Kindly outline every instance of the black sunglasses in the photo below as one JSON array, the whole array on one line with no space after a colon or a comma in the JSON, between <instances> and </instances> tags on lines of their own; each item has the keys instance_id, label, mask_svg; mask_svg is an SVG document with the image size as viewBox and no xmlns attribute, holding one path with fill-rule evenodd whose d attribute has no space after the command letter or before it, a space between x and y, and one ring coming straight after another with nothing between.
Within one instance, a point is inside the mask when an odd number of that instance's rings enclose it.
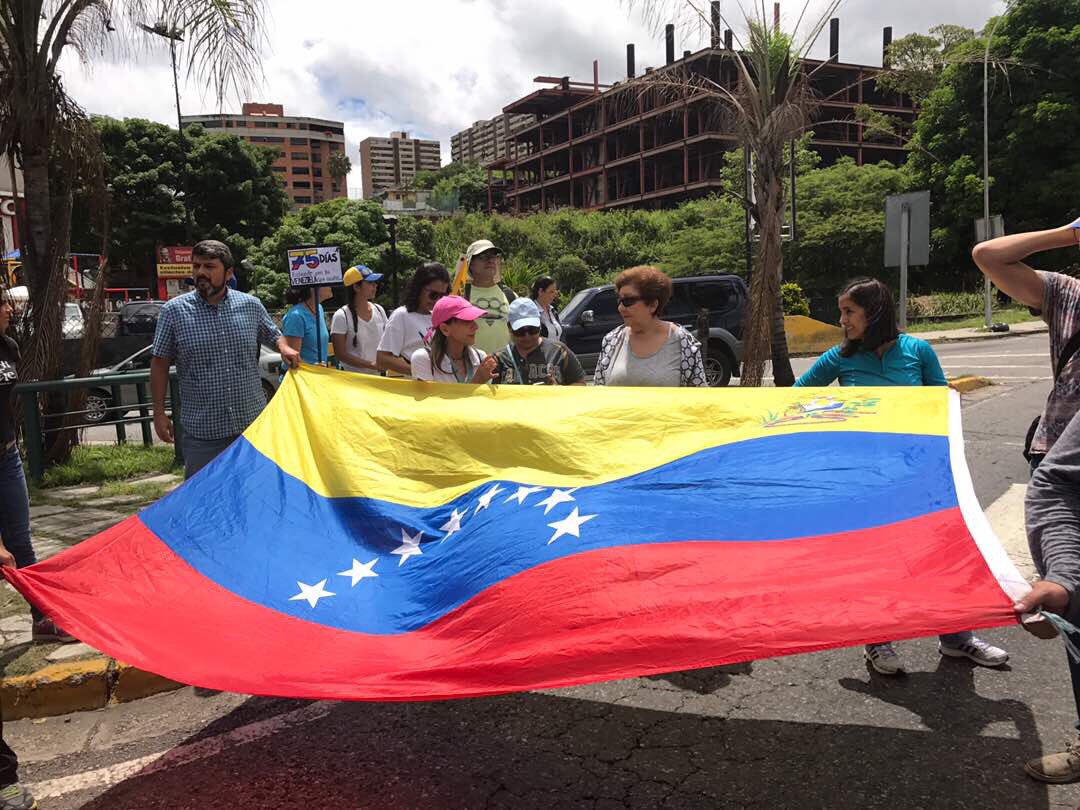
<instances>
[{"instance_id":1,"label":"black sunglasses","mask_svg":"<svg viewBox=\"0 0 1080 810\"><path fill-rule=\"evenodd\" d=\"M531 326L527 326L516 330L512 330L513 334L520 337L537 335L541 331L539 327Z\"/></svg>"},{"instance_id":2,"label":"black sunglasses","mask_svg":"<svg viewBox=\"0 0 1080 810\"><path fill-rule=\"evenodd\" d=\"M627 297L620 297L618 300L618 304L624 308L630 308L644 299L640 296L629 296Z\"/></svg>"}]
</instances>

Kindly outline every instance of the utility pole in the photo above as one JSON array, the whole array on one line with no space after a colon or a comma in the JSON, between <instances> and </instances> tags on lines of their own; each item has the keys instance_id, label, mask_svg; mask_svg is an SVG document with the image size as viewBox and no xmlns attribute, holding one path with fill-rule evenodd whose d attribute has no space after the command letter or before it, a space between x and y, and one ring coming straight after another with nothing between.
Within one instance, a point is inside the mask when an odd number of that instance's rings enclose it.
<instances>
[{"instance_id":1,"label":"utility pole","mask_svg":"<svg viewBox=\"0 0 1080 810\"><path fill-rule=\"evenodd\" d=\"M178 170L185 216L185 244L191 246L193 238L193 220L188 197L188 177L186 163L188 152L184 135L179 91L176 52L177 43L184 41L184 30L178 27L169 25L162 20L153 26L139 25L141 29L148 33L168 40L169 44L172 70L174 82L174 93L177 116L181 154L181 163Z\"/></svg>"},{"instance_id":2,"label":"utility pole","mask_svg":"<svg viewBox=\"0 0 1080 810\"><path fill-rule=\"evenodd\" d=\"M395 307L399 305L398 290L398 269L396 233L397 217L393 215L387 214L382 217L389 229L390 247L390 252L392 271L392 292L393 304Z\"/></svg>"},{"instance_id":3,"label":"utility pole","mask_svg":"<svg viewBox=\"0 0 1080 810\"><path fill-rule=\"evenodd\" d=\"M990 214L989 163L989 123L988 100L988 64L992 38L1000 19L1008 13L1012 3L1009 2L1003 14L995 18L986 39L983 66L983 122L984 126L983 149L983 184L985 235L987 239L992 238L992 232ZM988 330L993 327L991 289L991 283L988 275L984 280L984 306L985 326Z\"/></svg>"}]
</instances>

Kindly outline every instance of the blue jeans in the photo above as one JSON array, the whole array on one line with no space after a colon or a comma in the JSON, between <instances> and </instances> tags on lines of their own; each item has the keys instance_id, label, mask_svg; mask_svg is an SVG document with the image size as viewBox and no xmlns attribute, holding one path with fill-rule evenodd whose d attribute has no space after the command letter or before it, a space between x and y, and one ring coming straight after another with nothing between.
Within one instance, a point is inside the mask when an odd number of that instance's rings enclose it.
<instances>
[{"instance_id":1,"label":"blue jeans","mask_svg":"<svg viewBox=\"0 0 1080 810\"><path fill-rule=\"evenodd\" d=\"M238 436L229 437L222 439L209 440L199 439L191 435L189 431L185 430L181 438L185 467L185 480L189 479L219 455L233 443Z\"/></svg>"},{"instance_id":2,"label":"blue jeans","mask_svg":"<svg viewBox=\"0 0 1080 810\"><path fill-rule=\"evenodd\" d=\"M16 560L17 567L21 568L34 564L36 557L31 539L29 501L25 475L17 444L8 449L0 452L0 539ZM40 620L44 615L31 604L31 611L34 621Z\"/></svg>"}]
</instances>

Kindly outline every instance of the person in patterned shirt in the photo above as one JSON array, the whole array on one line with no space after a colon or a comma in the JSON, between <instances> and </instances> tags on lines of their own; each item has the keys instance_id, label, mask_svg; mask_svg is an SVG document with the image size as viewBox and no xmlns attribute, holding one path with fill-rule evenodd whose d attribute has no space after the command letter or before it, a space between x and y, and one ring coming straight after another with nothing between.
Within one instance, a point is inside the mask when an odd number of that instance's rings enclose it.
<instances>
[{"instance_id":1,"label":"person in patterned shirt","mask_svg":"<svg viewBox=\"0 0 1080 810\"><path fill-rule=\"evenodd\" d=\"M1019 303L1039 311L1049 327L1051 365L1056 363L1062 351L1080 328L1080 280L1060 273L1037 271L1024 263L1024 259L1036 253L1080 244L1080 218L1071 224L1050 230L1009 235L977 244L972 253L976 265L1000 290ZM1073 417L1080 409L1080 359L1075 355L1059 372L1032 440L1030 449L1033 470L1064 431Z\"/></svg>"},{"instance_id":2,"label":"person in patterned shirt","mask_svg":"<svg viewBox=\"0 0 1080 810\"><path fill-rule=\"evenodd\" d=\"M1061 521L1076 506L1070 502L1075 496L1070 478L1075 471L1075 430L1065 431L1080 411L1080 361L1074 353L1061 369L1055 369L1056 377L1043 412L1031 438L1029 458L1033 476L1025 507L1029 544L1041 573L1050 575L1050 581L1038 581L1030 594L1017 603L1017 612L1024 614L1042 608L1075 617L1075 606L1070 606L1069 591L1061 585L1060 571L1053 570L1070 560L1062 551L1070 542L1068 528ZM1080 329L1080 280L1061 273L1036 271L1023 261L1035 253L1080 244L1080 218L1068 225L1050 230L1010 235L978 244L973 251L973 259L981 271L1002 291L1015 300L1040 312L1049 326L1051 368ZM1039 781L1053 783L1080 781L1080 735L1063 750L1032 759L1025 764L1026 774ZM1077 713L1077 726L1080 730L1080 664L1067 655ZM1043 466L1043 460L1065 433L1066 437ZM1080 633L1067 633L1073 645L1080 645Z\"/></svg>"},{"instance_id":3,"label":"person in patterned shirt","mask_svg":"<svg viewBox=\"0 0 1080 810\"><path fill-rule=\"evenodd\" d=\"M166 414L165 401L170 366L175 362L179 379L181 439L185 463L185 478L190 478L232 443L256 418L266 403L258 371L259 343L275 347L286 364L294 369L300 362L299 352L288 344L258 298L229 288L235 262L228 247L215 239L197 243L192 252L192 269L196 290L171 299L160 311L152 350L151 381L155 431L162 442L175 442L174 421Z\"/></svg>"}]
</instances>

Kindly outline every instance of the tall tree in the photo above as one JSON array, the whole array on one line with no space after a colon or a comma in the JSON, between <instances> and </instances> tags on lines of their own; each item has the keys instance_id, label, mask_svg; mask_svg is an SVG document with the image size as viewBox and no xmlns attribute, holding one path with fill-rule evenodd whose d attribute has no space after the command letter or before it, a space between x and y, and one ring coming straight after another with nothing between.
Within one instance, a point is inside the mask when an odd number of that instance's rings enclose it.
<instances>
[{"instance_id":1,"label":"tall tree","mask_svg":"<svg viewBox=\"0 0 1080 810\"><path fill-rule=\"evenodd\" d=\"M802 59L820 35L826 23L840 5L840 0L828 0L820 15L807 26L805 39L799 43L767 17L765 4L753 3L751 11L744 11L745 35L729 58L737 71L734 85L715 82L704 75L661 70L638 81L645 87L651 83L690 97L705 94L718 102L718 116L734 132L751 159L752 197L741 201L758 224L759 240L750 287L750 304L744 337L743 386L761 386L767 361L772 360L774 382L779 387L795 383L787 347L780 290L783 274L782 233L785 201L784 184L787 145L805 132L812 120L813 98ZM653 20L672 16L698 22L707 28L711 24L694 0L642 0L639 4ZM808 1L799 20L805 19Z\"/></svg>"},{"instance_id":2,"label":"tall tree","mask_svg":"<svg viewBox=\"0 0 1080 810\"><path fill-rule=\"evenodd\" d=\"M177 129L141 119L118 120L100 117L92 119L99 136L104 163L104 178L110 189L109 208L110 237L106 249L115 272L130 279L132 286L145 286L153 280L156 245L181 243L185 230L181 178L186 176L186 194L193 219L193 239L219 238L237 247L238 260L246 256L245 245L268 236L281 222L290 205L281 182L270 167L278 155L275 149L249 144L234 135L207 130L197 124L186 127L182 144ZM72 245L75 250L94 253L101 247L102 233L88 188L82 188L76 197L73 215Z\"/></svg>"},{"instance_id":3,"label":"tall tree","mask_svg":"<svg viewBox=\"0 0 1080 810\"><path fill-rule=\"evenodd\" d=\"M93 158L93 134L81 109L68 97L57 70L63 54L71 49L85 60L111 46L121 51L139 35L139 26L164 25L187 33L179 52L190 74L209 86L218 99L252 84L258 70L258 45L262 40L263 0L5 0L0 0L0 150L23 169L27 225L25 257L31 289L30 332L24 364L28 377L51 377L57 370L60 329L59 311L64 289L71 220L72 180Z\"/></svg>"},{"instance_id":4,"label":"tall tree","mask_svg":"<svg viewBox=\"0 0 1080 810\"><path fill-rule=\"evenodd\" d=\"M1080 187L1080 141L1075 136L1080 129L1080 59L1080 0L1019 0L997 26L989 53L997 68L990 73L989 122L991 211L1003 215L1007 232L1040 229L1080 214L1073 190ZM950 276L944 286L958 285L958 275L978 282L978 275L961 270L970 266L969 251L974 240L974 220L982 216L983 80L982 62L986 39L976 39L966 45L968 59L946 66L938 86L927 96L916 124L913 150L908 166L916 185L930 189L934 202L932 270ZM1062 267L1075 260L1075 255L1060 250L1044 260L1047 267Z\"/></svg>"},{"instance_id":5,"label":"tall tree","mask_svg":"<svg viewBox=\"0 0 1080 810\"><path fill-rule=\"evenodd\" d=\"M344 151L333 153L329 158L326 165L329 176L336 182L342 182L352 170L352 165L350 160Z\"/></svg>"}]
</instances>

